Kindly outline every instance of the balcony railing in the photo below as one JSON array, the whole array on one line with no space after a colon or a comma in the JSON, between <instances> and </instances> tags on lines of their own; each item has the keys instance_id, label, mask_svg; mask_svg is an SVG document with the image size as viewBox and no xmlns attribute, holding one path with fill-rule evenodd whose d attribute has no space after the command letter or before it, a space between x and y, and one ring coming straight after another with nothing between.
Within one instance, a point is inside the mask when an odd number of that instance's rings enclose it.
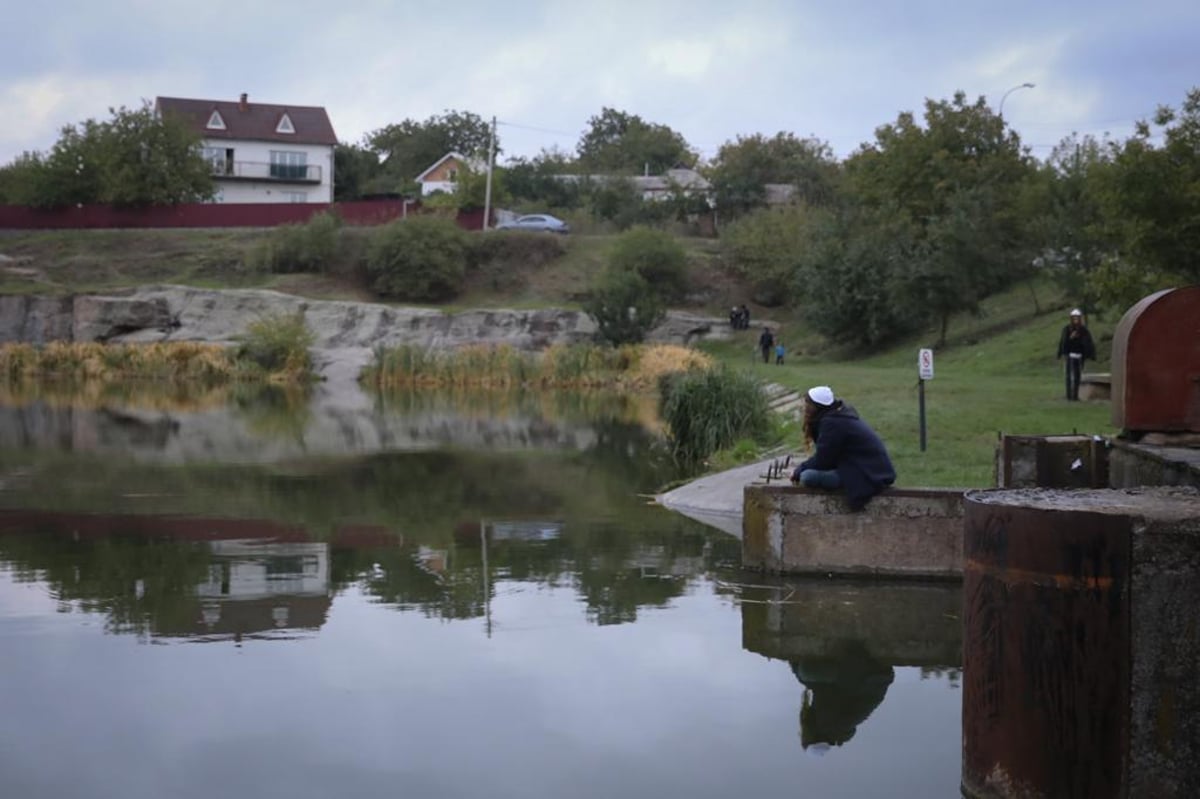
<instances>
[{"instance_id":1,"label":"balcony railing","mask_svg":"<svg viewBox=\"0 0 1200 799\"><path fill-rule=\"evenodd\" d=\"M296 164L285 164L261 162L239 161L226 162L221 161L212 163L213 175L218 178L301 183L320 183L322 174L320 165Z\"/></svg>"}]
</instances>

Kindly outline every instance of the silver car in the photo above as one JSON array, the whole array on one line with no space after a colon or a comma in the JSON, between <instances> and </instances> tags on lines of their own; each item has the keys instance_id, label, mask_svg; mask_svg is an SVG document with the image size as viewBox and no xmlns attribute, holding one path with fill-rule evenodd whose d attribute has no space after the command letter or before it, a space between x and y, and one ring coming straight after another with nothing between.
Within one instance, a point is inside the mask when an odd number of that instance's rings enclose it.
<instances>
[{"instance_id":1,"label":"silver car","mask_svg":"<svg viewBox=\"0 0 1200 799\"><path fill-rule=\"evenodd\" d=\"M565 234L571 232L568 224L562 220L548 214L531 214L521 216L513 220L500 223L496 226L496 230L512 230L541 231Z\"/></svg>"}]
</instances>

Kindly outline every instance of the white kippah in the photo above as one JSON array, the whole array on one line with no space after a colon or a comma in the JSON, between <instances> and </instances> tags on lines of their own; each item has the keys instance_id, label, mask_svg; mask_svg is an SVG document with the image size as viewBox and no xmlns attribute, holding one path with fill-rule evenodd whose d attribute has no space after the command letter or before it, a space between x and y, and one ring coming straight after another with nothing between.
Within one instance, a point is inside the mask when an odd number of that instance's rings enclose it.
<instances>
[{"instance_id":1,"label":"white kippah","mask_svg":"<svg viewBox=\"0 0 1200 799\"><path fill-rule=\"evenodd\" d=\"M835 400L834 394L831 388L827 386L816 386L808 390L807 394L811 401L818 405L825 406L831 406Z\"/></svg>"}]
</instances>

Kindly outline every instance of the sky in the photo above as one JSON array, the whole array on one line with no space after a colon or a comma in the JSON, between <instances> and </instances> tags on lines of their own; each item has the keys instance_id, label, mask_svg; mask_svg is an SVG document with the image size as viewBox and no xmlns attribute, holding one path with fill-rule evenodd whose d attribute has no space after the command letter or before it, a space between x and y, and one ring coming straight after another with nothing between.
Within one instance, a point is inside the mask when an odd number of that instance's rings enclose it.
<instances>
[{"instance_id":1,"label":"sky","mask_svg":"<svg viewBox=\"0 0 1200 799\"><path fill-rule=\"evenodd\" d=\"M48 151L64 125L107 116L111 107L135 107L157 96L234 100L245 91L253 102L325 106L340 141L359 144L369 131L409 118L422 120L450 109L497 118L502 157L533 156L545 148L573 152L590 119L608 106L675 129L706 160L738 136L785 131L826 141L838 157L847 156L905 110L920 114L927 99L949 99L960 90L997 108L1038 158L1072 132L1125 138L1160 105L1179 106L1189 90L1200 86L1200 3L1195 0L903 0L688 0L605 0L601 2L530 0L441 2L409 0L211 0L187 4L174 0L7 0L0 62L0 165L27 151Z\"/></svg>"}]
</instances>

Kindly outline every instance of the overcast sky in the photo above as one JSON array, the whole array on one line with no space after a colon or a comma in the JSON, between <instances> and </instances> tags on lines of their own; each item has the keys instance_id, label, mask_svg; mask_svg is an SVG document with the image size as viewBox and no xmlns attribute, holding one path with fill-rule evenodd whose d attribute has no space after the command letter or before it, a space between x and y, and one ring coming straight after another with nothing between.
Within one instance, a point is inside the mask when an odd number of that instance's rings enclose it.
<instances>
[{"instance_id":1,"label":"overcast sky","mask_svg":"<svg viewBox=\"0 0 1200 799\"><path fill-rule=\"evenodd\" d=\"M1179 106L1189 88L1200 86L1200 2L1196 0L1004 0L740 0L600 0L589 2L532 0L435 2L431 0L208 0L184 4L175 0L17 0L4 6L0 74L0 164L27 150L48 151L62 125L107 115L109 106L135 106L158 95L233 100L243 91L255 102L326 106L340 141L359 143L366 132L406 118L423 119L450 108L498 118L501 143L506 155L533 155L543 148L573 150L589 118L608 105L675 128L706 159L739 134L790 132L817 136L843 157L904 110L920 111L926 98L947 99L960 89L973 99L983 94L997 108L1006 90L1029 81L1037 86L1009 94L1003 115L1039 157L1072 131L1127 137L1135 120L1149 117L1158 105Z\"/></svg>"}]
</instances>

